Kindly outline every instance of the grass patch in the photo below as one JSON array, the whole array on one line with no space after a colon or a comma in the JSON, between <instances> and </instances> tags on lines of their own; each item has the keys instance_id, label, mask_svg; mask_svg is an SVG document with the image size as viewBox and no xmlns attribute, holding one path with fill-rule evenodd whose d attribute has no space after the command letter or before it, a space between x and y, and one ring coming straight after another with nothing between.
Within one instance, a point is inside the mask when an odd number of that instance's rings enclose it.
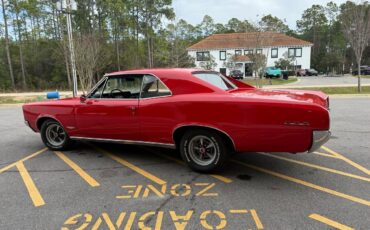
<instances>
[{"instance_id":1,"label":"grass patch","mask_svg":"<svg viewBox=\"0 0 370 230\"><path fill-rule=\"evenodd\" d=\"M5 97L0 97L0 104L10 104L27 103L41 101L45 100L45 96L25 96L13 97L3 96Z\"/></svg>"},{"instance_id":2,"label":"grass patch","mask_svg":"<svg viewBox=\"0 0 370 230\"><path fill-rule=\"evenodd\" d=\"M327 94L370 94L370 86L362 86L362 93L358 93L357 88L357 86L352 86L354 87L321 87L303 88L299 88L299 90L310 90L321 91Z\"/></svg>"},{"instance_id":3,"label":"grass patch","mask_svg":"<svg viewBox=\"0 0 370 230\"><path fill-rule=\"evenodd\" d=\"M282 79L278 78L275 78L271 79L271 85L282 85L295 82L297 81L297 78L295 77L289 77L289 79L287 80ZM256 86L256 79L254 78L247 78L242 80L243 82L251 85ZM270 85L269 79L263 78L261 79L257 79L259 80L259 84L266 85Z\"/></svg>"},{"instance_id":4,"label":"grass patch","mask_svg":"<svg viewBox=\"0 0 370 230\"><path fill-rule=\"evenodd\" d=\"M363 79L370 79L370 75L361 75L360 78ZM352 75L352 77L356 78L359 76L355 75Z\"/></svg>"}]
</instances>

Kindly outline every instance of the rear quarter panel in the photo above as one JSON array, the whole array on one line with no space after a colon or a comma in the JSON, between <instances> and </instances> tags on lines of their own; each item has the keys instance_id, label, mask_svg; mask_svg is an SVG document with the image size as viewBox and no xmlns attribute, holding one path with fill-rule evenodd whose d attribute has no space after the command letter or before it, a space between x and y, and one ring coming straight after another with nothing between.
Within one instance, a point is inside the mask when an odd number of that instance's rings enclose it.
<instances>
[{"instance_id":1,"label":"rear quarter panel","mask_svg":"<svg viewBox=\"0 0 370 230\"><path fill-rule=\"evenodd\" d=\"M305 151L310 147L312 140L312 130L316 129L321 130L328 129L328 114L319 106L298 105L294 103L265 102L253 99L249 100L241 100L223 95L211 94L193 94L191 95L183 95L145 100L140 101L139 113L141 130L146 141L169 143L173 143L172 135L174 130L179 127L189 125L195 125L211 127L224 131L233 139L237 151L296 152L301 152ZM308 122L309 126L291 126L284 124L288 121L295 122Z\"/></svg>"}]
</instances>

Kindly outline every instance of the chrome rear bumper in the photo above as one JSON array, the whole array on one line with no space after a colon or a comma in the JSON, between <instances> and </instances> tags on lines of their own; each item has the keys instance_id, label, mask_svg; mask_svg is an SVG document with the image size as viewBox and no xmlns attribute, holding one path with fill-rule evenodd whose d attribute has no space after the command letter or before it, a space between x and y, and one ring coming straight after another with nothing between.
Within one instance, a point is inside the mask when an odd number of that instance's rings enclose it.
<instances>
[{"instance_id":1,"label":"chrome rear bumper","mask_svg":"<svg viewBox=\"0 0 370 230\"><path fill-rule=\"evenodd\" d=\"M316 151L318 149L330 139L331 134L332 133L328 130L324 131L313 131L313 141L311 147L308 151L309 153Z\"/></svg>"}]
</instances>

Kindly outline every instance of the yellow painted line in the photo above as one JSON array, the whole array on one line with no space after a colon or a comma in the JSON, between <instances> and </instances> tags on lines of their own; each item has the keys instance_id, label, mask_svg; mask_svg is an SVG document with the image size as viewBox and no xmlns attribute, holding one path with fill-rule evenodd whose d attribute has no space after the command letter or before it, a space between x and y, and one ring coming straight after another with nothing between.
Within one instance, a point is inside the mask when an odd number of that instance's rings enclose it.
<instances>
[{"instance_id":1,"label":"yellow painted line","mask_svg":"<svg viewBox=\"0 0 370 230\"><path fill-rule=\"evenodd\" d=\"M23 162L36 156L46 151L47 149L48 148L43 148L45 149L42 149L28 156L13 163L1 169L0 170L0 174L4 172L5 171L6 171L15 166L19 162Z\"/></svg>"},{"instance_id":2,"label":"yellow painted line","mask_svg":"<svg viewBox=\"0 0 370 230\"><path fill-rule=\"evenodd\" d=\"M58 151L53 152L68 165L82 178L91 186L94 187L100 186L100 184L91 176L74 162L70 159L63 153Z\"/></svg>"},{"instance_id":3,"label":"yellow painted line","mask_svg":"<svg viewBox=\"0 0 370 230\"><path fill-rule=\"evenodd\" d=\"M234 181L226 177L219 175L215 174L211 174L209 175L225 183L230 183Z\"/></svg>"},{"instance_id":4,"label":"yellow painted line","mask_svg":"<svg viewBox=\"0 0 370 230\"><path fill-rule=\"evenodd\" d=\"M297 164L302 165L309 167L314 168L332 173L357 179L365 181L370 182L370 178L368 178L345 172L329 168L313 164L308 163L301 161L295 160L288 158L280 156L270 154L262 153L258 153L265 156L274 158L289 162Z\"/></svg>"},{"instance_id":5,"label":"yellow painted line","mask_svg":"<svg viewBox=\"0 0 370 230\"><path fill-rule=\"evenodd\" d=\"M252 217L255 222L257 229L264 229L264 228L260 219L258 216L257 212L255 211L257 210L252 209L250 210L251 214Z\"/></svg>"},{"instance_id":6,"label":"yellow painted line","mask_svg":"<svg viewBox=\"0 0 370 230\"><path fill-rule=\"evenodd\" d=\"M319 152L313 152L313 154L314 154L326 157L331 158L339 159L338 158L338 157L332 155Z\"/></svg>"},{"instance_id":7,"label":"yellow painted line","mask_svg":"<svg viewBox=\"0 0 370 230\"><path fill-rule=\"evenodd\" d=\"M342 160L356 168L361 171L367 174L368 175L370 175L370 170L349 159L342 155L327 147L323 146L320 147L329 153L332 154Z\"/></svg>"},{"instance_id":8,"label":"yellow painted line","mask_svg":"<svg viewBox=\"0 0 370 230\"><path fill-rule=\"evenodd\" d=\"M15 165L20 173L21 176L28 191L29 195L32 200L34 204L34 206L38 207L44 205L45 205L45 203L39 191L33 181L30 175L25 167L23 162L21 161Z\"/></svg>"},{"instance_id":9,"label":"yellow painted line","mask_svg":"<svg viewBox=\"0 0 370 230\"><path fill-rule=\"evenodd\" d=\"M150 150L148 150L152 153L160 157L165 158L169 160L173 161L181 165L187 166L186 165L183 161L182 161L178 159L165 155L154 152ZM234 181L229 178L216 174L209 174L209 176L211 176L225 183L230 183ZM143 149L147 150L149 149L145 148Z\"/></svg>"},{"instance_id":10,"label":"yellow painted line","mask_svg":"<svg viewBox=\"0 0 370 230\"><path fill-rule=\"evenodd\" d=\"M368 206L370 206L370 201L366 200L356 197L339 192L334 190L317 185L309 182L292 177L279 173L266 169L253 165L247 164L239 161L233 160L231 161L233 162L242 165L246 167L251 168L258 171L286 180L308 187L324 192L329 194L349 200L354 202Z\"/></svg>"},{"instance_id":11,"label":"yellow painted line","mask_svg":"<svg viewBox=\"0 0 370 230\"><path fill-rule=\"evenodd\" d=\"M167 183L167 182L142 169L119 157L107 151L102 149L95 146L94 147L95 149L103 153L108 156L112 159L125 166L138 173L152 181L160 185L163 185Z\"/></svg>"},{"instance_id":12,"label":"yellow painted line","mask_svg":"<svg viewBox=\"0 0 370 230\"><path fill-rule=\"evenodd\" d=\"M318 221L335 228L341 230L353 230L355 229L348 226L344 225L332 220L318 214L312 214L308 217L310 218Z\"/></svg>"}]
</instances>

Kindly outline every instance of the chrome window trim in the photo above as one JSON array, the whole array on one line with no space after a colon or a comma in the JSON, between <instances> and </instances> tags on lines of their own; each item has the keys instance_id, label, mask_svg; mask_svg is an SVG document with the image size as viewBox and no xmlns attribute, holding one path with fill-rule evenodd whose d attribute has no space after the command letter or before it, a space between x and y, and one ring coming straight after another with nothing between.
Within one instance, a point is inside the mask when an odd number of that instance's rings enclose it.
<instances>
[{"instance_id":1,"label":"chrome window trim","mask_svg":"<svg viewBox=\"0 0 370 230\"><path fill-rule=\"evenodd\" d=\"M158 80L169 90L170 94L171 95L159 96L154 97L142 98L141 95L143 87L143 82L145 81L142 81L142 85L141 87L139 99L142 100L152 99L156 98L169 97L173 96L173 94L169 87L158 77L154 74L143 74L143 80L144 80L145 75L150 75L154 77Z\"/></svg>"},{"instance_id":2,"label":"chrome window trim","mask_svg":"<svg viewBox=\"0 0 370 230\"><path fill-rule=\"evenodd\" d=\"M87 98L87 100L103 100L101 101L110 100L123 100L127 101L131 100L133 101L137 101L140 99L138 98Z\"/></svg>"},{"instance_id":3,"label":"chrome window trim","mask_svg":"<svg viewBox=\"0 0 370 230\"><path fill-rule=\"evenodd\" d=\"M137 98L101 98L101 96L100 94L100 98L93 98L87 97L87 100L124 100L129 101L127 100L138 101L140 99L141 91L141 86L140 88L139 97ZM103 87L104 87L103 91L103 93L106 86L106 84L110 77L116 77L128 75L136 75L134 74L121 74L123 75L118 74L116 75L105 75L105 78L106 80ZM99 83L103 80L101 80L95 85L99 85ZM96 87L94 87L92 91L95 90ZM142 75L140 74L135 74L138 75Z\"/></svg>"},{"instance_id":4,"label":"chrome window trim","mask_svg":"<svg viewBox=\"0 0 370 230\"><path fill-rule=\"evenodd\" d=\"M86 96L87 99L89 99L91 95L91 94L101 83L102 82L106 80L107 80L108 77L106 76L104 76L101 80L96 83L95 85ZM104 89L105 85L105 83L103 87Z\"/></svg>"},{"instance_id":5,"label":"chrome window trim","mask_svg":"<svg viewBox=\"0 0 370 230\"><path fill-rule=\"evenodd\" d=\"M152 146L168 148L174 149L176 148L175 144L167 143L156 142L140 141L129 140L117 139L96 138L87 137L83 137L71 136L70 138L74 140L83 140L101 142L107 142L124 144L139 145Z\"/></svg>"},{"instance_id":6,"label":"chrome window trim","mask_svg":"<svg viewBox=\"0 0 370 230\"><path fill-rule=\"evenodd\" d=\"M154 74L150 73L146 73L144 74L121 74L105 75L104 78L99 81L90 92L87 97L87 100L136 100L143 100L159 98L165 97L169 97L173 96L173 94L171 90L159 77ZM103 87L104 87L103 91L104 91L106 83L110 77L126 76L128 75L143 75L143 77L138 98L100 98L91 98L89 97L90 95L98 86L103 80L106 80ZM171 95L160 96L144 98L141 97L141 95L143 87L143 80L145 75L150 75L154 77L158 80L169 90L170 94Z\"/></svg>"},{"instance_id":7,"label":"chrome window trim","mask_svg":"<svg viewBox=\"0 0 370 230\"><path fill-rule=\"evenodd\" d=\"M218 72L212 71L195 71L191 73L193 77L213 86L221 90L225 91L238 89L238 87L228 79L224 76ZM194 74L199 74L197 73L204 74L215 74L219 76L233 87L233 89L223 89L198 77Z\"/></svg>"}]
</instances>

